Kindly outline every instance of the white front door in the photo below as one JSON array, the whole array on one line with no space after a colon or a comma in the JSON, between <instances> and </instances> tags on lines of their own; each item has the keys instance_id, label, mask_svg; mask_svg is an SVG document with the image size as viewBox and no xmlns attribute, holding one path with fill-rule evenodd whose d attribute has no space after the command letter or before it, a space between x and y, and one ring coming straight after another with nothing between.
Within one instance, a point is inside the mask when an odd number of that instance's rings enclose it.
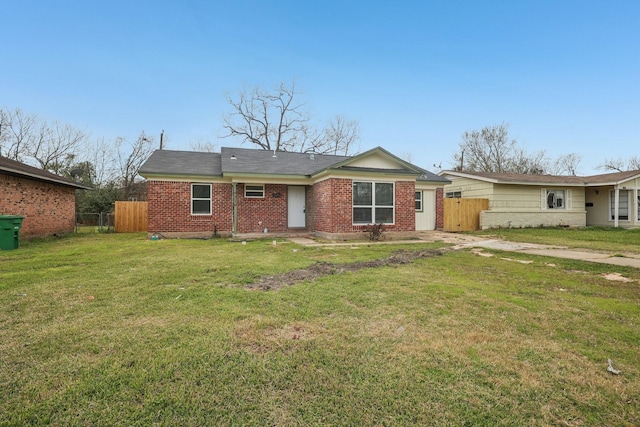
<instances>
[{"instance_id":1,"label":"white front door","mask_svg":"<svg viewBox=\"0 0 640 427\"><path fill-rule=\"evenodd\" d=\"M306 188L303 186L288 186L288 228L306 228Z\"/></svg>"}]
</instances>

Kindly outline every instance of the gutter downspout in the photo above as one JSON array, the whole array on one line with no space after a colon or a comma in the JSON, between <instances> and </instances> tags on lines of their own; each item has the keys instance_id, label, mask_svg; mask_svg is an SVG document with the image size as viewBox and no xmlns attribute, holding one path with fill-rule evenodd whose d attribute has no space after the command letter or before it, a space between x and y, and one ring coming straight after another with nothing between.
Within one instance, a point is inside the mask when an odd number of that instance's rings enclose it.
<instances>
[{"instance_id":1,"label":"gutter downspout","mask_svg":"<svg viewBox=\"0 0 640 427\"><path fill-rule=\"evenodd\" d=\"M236 236L238 230L237 225L237 183L233 182L235 183L232 183L232 234Z\"/></svg>"},{"instance_id":2,"label":"gutter downspout","mask_svg":"<svg viewBox=\"0 0 640 427\"><path fill-rule=\"evenodd\" d=\"M619 223L619 218L618 220L619 212L619 187L616 185L614 192L614 227L618 229Z\"/></svg>"}]
</instances>

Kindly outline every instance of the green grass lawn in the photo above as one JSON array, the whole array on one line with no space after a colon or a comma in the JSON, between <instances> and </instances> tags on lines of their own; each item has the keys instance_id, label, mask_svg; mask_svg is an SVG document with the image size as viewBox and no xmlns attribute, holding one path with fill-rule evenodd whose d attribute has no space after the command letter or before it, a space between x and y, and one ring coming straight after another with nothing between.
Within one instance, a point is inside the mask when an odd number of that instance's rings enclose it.
<instances>
[{"instance_id":1,"label":"green grass lawn","mask_svg":"<svg viewBox=\"0 0 640 427\"><path fill-rule=\"evenodd\" d=\"M307 248L284 242L254 241L245 245L219 240L147 240L145 235L89 234L66 238L23 243L19 250L0 252L0 425L355 425L629 425L640 425L640 270L515 254L481 257L465 249L398 266L386 266L328 275L269 291L249 290L256 280L325 262L340 264L386 258L398 250L415 251L431 246L421 244ZM603 274L616 272L632 282L606 280ZM622 373L614 376L606 371L608 357Z\"/></svg>"},{"instance_id":2,"label":"green grass lawn","mask_svg":"<svg viewBox=\"0 0 640 427\"><path fill-rule=\"evenodd\" d=\"M573 248L581 248L618 253L640 253L640 229L628 229L608 227L557 228L552 226L543 228L501 229L492 229L471 234L490 236L497 236L504 239L514 241L566 246Z\"/></svg>"}]
</instances>

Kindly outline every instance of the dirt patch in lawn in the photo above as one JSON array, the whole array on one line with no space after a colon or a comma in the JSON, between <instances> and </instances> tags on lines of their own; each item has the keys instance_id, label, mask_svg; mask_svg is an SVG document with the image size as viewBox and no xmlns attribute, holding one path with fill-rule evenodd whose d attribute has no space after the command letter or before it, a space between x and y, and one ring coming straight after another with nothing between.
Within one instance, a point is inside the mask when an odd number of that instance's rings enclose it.
<instances>
[{"instance_id":1,"label":"dirt patch in lawn","mask_svg":"<svg viewBox=\"0 0 640 427\"><path fill-rule=\"evenodd\" d=\"M306 280L314 280L322 276L341 274L347 272L359 271L363 269L408 264L417 259L421 259L435 257L443 254L443 250L429 249L424 249L417 251L399 250L387 258L343 264L337 264L320 261L304 269L295 270L279 275L262 277L247 287L252 290L275 290L302 282Z\"/></svg>"}]
</instances>

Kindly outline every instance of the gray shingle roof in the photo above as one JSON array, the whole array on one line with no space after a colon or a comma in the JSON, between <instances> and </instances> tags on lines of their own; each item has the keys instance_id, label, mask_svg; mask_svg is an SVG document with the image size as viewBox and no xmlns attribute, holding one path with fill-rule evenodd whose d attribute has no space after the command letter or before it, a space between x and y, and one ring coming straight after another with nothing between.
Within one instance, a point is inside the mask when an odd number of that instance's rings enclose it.
<instances>
[{"instance_id":1,"label":"gray shingle roof","mask_svg":"<svg viewBox=\"0 0 640 427\"><path fill-rule=\"evenodd\" d=\"M276 152L254 149L227 147L222 147L220 153L203 153L187 151L157 150L153 153L141 168L140 174L144 176L151 175L187 175L221 177L225 174L293 176L312 176L331 167L352 171L382 172L386 173L411 174L423 173L418 180L447 183L447 179L400 160L406 167L398 169L375 169L350 166L347 162L355 157L346 156L289 152ZM394 157L389 153L379 148L386 153Z\"/></svg>"},{"instance_id":2,"label":"gray shingle roof","mask_svg":"<svg viewBox=\"0 0 640 427\"><path fill-rule=\"evenodd\" d=\"M208 176L222 176L220 157L220 153L208 153L188 151L160 150L155 150L143 165L140 171L140 175L156 174L165 175L185 175Z\"/></svg>"},{"instance_id":3,"label":"gray shingle roof","mask_svg":"<svg viewBox=\"0 0 640 427\"><path fill-rule=\"evenodd\" d=\"M297 175L306 176L311 175L350 158L349 156L342 156L315 154L288 152L275 152L263 150L224 147L221 149L222 163L222 171L225 173L231 173L281 175Z\"/></svg>"},{"instance_id":4,"label":"gray shingle roof","mask_svg":"<svg viewBox=\"0 0 640 427\"><path fill-rule=\"evenodd\" d=\"M90 187L80 184L72 180L26 164L0 156L0 172L9 175L23 177L40 181L54 183L60 185L82 189L89 189Z\"/></svg>"}]
</instances>

